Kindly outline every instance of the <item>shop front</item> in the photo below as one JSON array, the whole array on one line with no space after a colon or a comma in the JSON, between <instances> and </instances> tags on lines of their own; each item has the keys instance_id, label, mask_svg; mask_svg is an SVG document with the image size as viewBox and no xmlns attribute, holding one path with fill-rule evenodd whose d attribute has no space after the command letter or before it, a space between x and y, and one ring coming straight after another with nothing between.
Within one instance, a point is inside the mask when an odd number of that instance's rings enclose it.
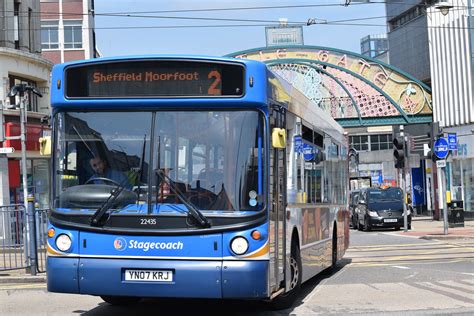
<instances>
[{"instance_id":1,"label":"shop front","mask_svg":"<svg viewBox=\"0 0 474 316\"><path fill-rule=\"evenodd\" d=\"M474 125L470 125L466 126L448 129L444 132L456 133L457 137L457 150L453 151L448 160L448 188L450 189L452 201L463 201L464 217L467 219L474 220L474 136L472 132Z\"/></svg>"},{"instance_id":2,"label":"shop front","mask_svg":"<svg viewBox=\"0 0 474 316\"><path fill-rule=\"evenodd\" d=\"M49 208L50 176L50 158L45 156L40 156L39 138L46 134L50 133L49 128L44 126L40 123L28 122L26 128L26 163L28 192L34 195L37 208L45 209ZM10 204L24 204L22 173L21 146L20 140L5 140L2 147L14 147L14 152L7 155L8 161L8 183L10 198ZM5 138L19 136L21 131L19 122L11 121L5 123ZM34 121L34 116L31 120Z\"/></svg>"}]
</instances>

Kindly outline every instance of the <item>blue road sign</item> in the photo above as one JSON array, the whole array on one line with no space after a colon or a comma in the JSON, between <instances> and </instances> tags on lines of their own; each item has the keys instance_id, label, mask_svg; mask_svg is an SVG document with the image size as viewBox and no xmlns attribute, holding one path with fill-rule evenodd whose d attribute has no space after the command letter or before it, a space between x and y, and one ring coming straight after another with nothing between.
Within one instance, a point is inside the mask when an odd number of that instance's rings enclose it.
<instances>
[{"instance_id":1,"label":"blue road sign","mask_svg":"<svg viewBox=\"0 0 474 316\"><path fill-rule=\"evenodd\" d=\"M448 142L445 138L440 138L436 140L434 144L434 154L440 159L445 159L448 155L449 151L449 147Z\"/></svg>"},{"instance_id":2,"label":"blue road sign","mask_svg":"<svg viewBox=\"0 0 474 316\"><path fill-rule=\"evenodd\" d=\"M303 146L303 152L304 160L307 161L311 161L314 159L315 155L315 148L312 146L304 143Z\"/></svg>"},{"instance_id":3,"label":"blue road sign","mask_svg":"<svg viewBox=\"0 0 474 316\"><path fill-rule=\"evenodd\" d=\"M296 153L303 153L303 146L302 137L298 135L294 136L294 149Z\"/></svg>"},{"instance_id":4,"label":"blue road sign","mask_svg":"<svg viewBox=\"0 0 474 316\"><path fill-rule=\"evenodd\" d=\"M448 133L448 142L449 150L457 150L457 134L455 133Z\"/></svg>"}]
</instances>

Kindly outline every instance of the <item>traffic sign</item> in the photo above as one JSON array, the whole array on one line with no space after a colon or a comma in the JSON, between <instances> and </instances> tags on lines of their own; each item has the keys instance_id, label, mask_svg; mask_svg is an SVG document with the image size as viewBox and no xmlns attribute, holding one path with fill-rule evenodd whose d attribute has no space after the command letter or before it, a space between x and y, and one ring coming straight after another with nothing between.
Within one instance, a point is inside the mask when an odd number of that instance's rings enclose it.
<instances>
[{"instance_id":1,"label":"traffic sign","mask_svg":"<svg viewBox=\"0 0 474 316\"><path fill-rule=\"evenodd\" d=\"M445 168L446 166L446 160L437 160L436 162L436 166L439 168Z\"/></svg>"},{"instance_id":2,"label":"traffic sign","mask_svg":"<svg viewBox=\"0 0 474 316\"><path fill-rule=\"evenodd\" d=\"M3 147L1 148L0 149L0 154L7 154L12 153L16 150L12 147Z\"/></svg>"},{"instance_id":3,"label":"traffic sign","mask_svg":"<svg viewBox=\"0 0 474 316\"><path fill-rule=\"evenodd\" d=\"M449 149L452 150L457 150L457 134L455 133L448 133L448 141Z\"/></svg>"},{"instance_id":4,"label":"traffic sign","mask_svg":"<svg viewBox=\"0 0 474 316\"><path fill-rule=\"evenodd\" d=\"M303 143L303 156L305 161L311 161L314 159L315 155L315 148L312 146L305 143Z\"/></svg>"},{"instance_id":5,"label":"traffic sign","mask_svg":"<svg viewBox=\"0 0 474 316\"><path fill-rule=\"evenodd\" d=\"M298 135L294 136L294 149L296 153L303 153L303 146L302 137Z\"/></svg>"},{"instance_id":6,"label":"traffic sign","mask_svg":"<svg viewBox=\"0 0 474 316\"><path fill-rule=\"evenodd\" d=\"M444 138L440 138L436 140L434 144L434 154L440 159L444 159L448 156L449 150L449 148L447 140Z\"/></svg>"}]
</instances>

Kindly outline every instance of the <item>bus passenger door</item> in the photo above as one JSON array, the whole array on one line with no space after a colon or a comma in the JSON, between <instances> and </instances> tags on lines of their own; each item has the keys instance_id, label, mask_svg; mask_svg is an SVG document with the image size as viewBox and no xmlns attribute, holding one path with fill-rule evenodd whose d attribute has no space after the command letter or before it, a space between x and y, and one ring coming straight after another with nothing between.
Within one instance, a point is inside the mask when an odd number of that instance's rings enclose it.
<instances>
[{"instance_id":1,"label":"bus passenger door","mask_svg":"<svg viewBox=\"0 0 474 316\"><path fill-rule=\"evenodd\" d=\"M286 250L286 222L285 218L286 204L286 148L274 148L272 146L270 152L270 232L269 236L270 242L270 289L272 293L280 289L285 287L285 278L286 262L285 258ZM276 128L286 128L286 109L276 106L272 111L270 119L271 129Z\"/></svg>"}]
</instances>

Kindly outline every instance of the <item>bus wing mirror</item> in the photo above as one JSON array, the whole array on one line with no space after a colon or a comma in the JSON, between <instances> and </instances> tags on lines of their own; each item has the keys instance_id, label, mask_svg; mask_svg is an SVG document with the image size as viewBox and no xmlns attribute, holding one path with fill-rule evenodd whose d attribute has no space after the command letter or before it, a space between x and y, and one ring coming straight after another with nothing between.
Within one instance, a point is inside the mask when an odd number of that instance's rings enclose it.
<instances>
[{"instance_id":1,"label":"bus wing mirror","mask_svg":"<svg viewBox=\"0 0 474 316\"><path fill-rule=\"evenodd\" d=\"M275 148L285 148L286 146L286 130L282 128L273 128L272 131L272 146Z\"/></svg>"}]
</instances>

